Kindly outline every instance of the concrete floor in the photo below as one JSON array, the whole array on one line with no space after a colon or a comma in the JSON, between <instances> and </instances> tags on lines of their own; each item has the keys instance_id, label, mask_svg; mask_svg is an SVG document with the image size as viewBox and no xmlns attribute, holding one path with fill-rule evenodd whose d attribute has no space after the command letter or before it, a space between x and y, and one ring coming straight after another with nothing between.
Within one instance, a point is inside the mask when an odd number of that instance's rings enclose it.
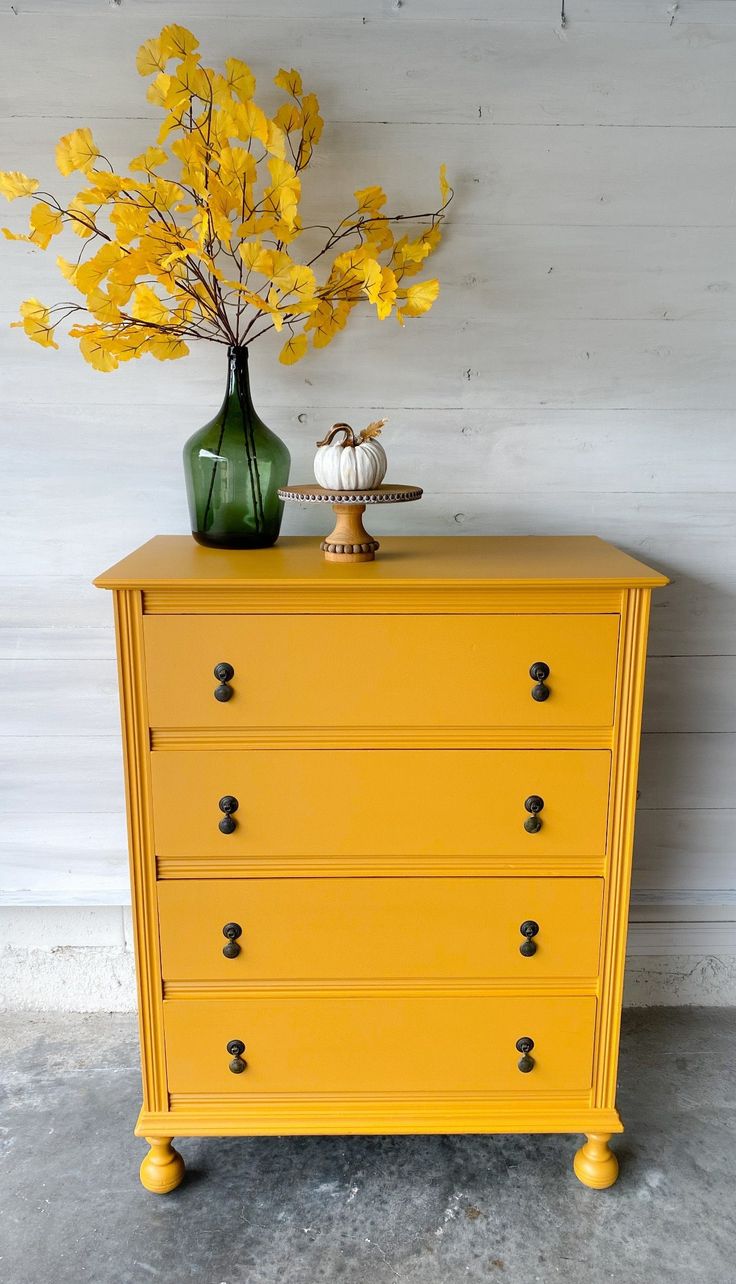
<instances>
[{"instance_id":1,"label":"concrete floor","mask_svg":"<svg viewBox=\"0 0 736 1284\"><path fill-rule=\"evenodd\" d=\"M0 1018L0 1280L5 1284L149 1284L182 1284L460 1284L460 1280L509 1284L601 1282L691 1284L701 1281L736 1284L736 1009L633 1009L625 1015L619 1104L629 1130L615 1145L623 1167L618 1184L606 1193L581 1188L571 1172L573 1137L431 1137L385 1138L185 1139L178 1145L188 1165L188 1180L167 1198L148 1194L138 1185L137 1168L145 1146L131 1135L140 1100L134 1020L122 1015L59 1016L15 1015Z\"/></svg>"}]
</instances>

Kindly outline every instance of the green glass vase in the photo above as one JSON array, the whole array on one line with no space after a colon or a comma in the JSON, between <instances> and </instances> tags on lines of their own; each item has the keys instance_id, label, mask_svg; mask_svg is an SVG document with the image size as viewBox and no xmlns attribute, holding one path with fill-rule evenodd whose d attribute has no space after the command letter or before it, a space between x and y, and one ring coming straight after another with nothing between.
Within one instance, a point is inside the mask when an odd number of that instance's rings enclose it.
<instances>
[{"instance_id":1,"label":"green glass vase","mask_svg":"<svg viewBox=\"0 0 736 1284\"><path fill-rule=\"evenodd\" d=\"M277 492L288 480L290 456L286 446L261 420L253 407L250 390L247 347L229 347L228 352L228 371L225 398L217 415L189 438L184 448L184 464L192 533L195 540L202 545L223 548L260 548L272 546L279 536L284 506Z\"/></svg>"}]
</instances>

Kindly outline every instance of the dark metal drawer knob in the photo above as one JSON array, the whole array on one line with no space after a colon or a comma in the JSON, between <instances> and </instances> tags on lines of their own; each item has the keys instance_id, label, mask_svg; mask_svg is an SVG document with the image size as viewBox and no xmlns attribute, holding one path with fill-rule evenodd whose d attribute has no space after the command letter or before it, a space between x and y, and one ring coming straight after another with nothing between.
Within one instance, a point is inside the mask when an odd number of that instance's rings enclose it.
<instances>
[{"instance_id":1,"label":"dark metal drawer knob","mask_svg":"<svg viewBox=\"0 0 736 1284\"><path fill-rule=\"evenodd\" d=\"M534 1047L534 1040L527 1036L518 1039L516 1043L516 1050L522 1054L521 1058L518 1063L518 1068L520 1072L525 1074L531 1072L535 1065L535 1060L530 1054Z\"/></svg>"},{"instance_id":2,"label":"dark metal drawer knob","mask_svg":"<svg viewBox=\"0 0 736 1284\"><path fill-rule=\"evenodd\" d=\"M539 931L539 924L532 920L526 920L520 926L520 933L525 938L519 948L520 954L525 957L531 957L537 952L537 946L533 938L536 937Z\"/></svg>"},{"instance_id":3,"label":"dark metal drawer knob","mask_svg":"<svg viewBox=\"0 0 736 1284\"><path fill-rule=\"evenodd\" d=\"M531 691L531 695L534 700L538 702L543 702L547 700L550 694L550 689L546 684L546 680L549 676L550 672L549 666L543 662L535 662L530 667L529 674L535 683Z\"/></svg>"},{"instance_id":4,"label":"dark metal drawer knob","mask_svg":"<svg viewBox=\"0 0 736 1284\"><path fill-rule=\"evenodd\" d=\"M241 1074L246 1068L246 1063L243 1059L243 1054L245 1051L245 1044L240 1040L236 1039L228 1042L226 1049L232 1059L229 1064L229 1070L234 1074Z\"/></svg>"},{"instance_id":5,"label":"dark metal drawer knob","mask_svg":"<svg viewBox=\"0 0 736 1284\"><path fill-rule=\"evenodd\" d=\"M214 669L214 675L220 685L214 691L214 696L217 701L222 702L226 702L230 700L234 693L233 689L229 684L234 675L234 667L228 663L223 662L217 664Z\"/></svg>"},{"instance_id":6,"label":"dark metal drawer knob","mask_svg":"<svg viewBox=\"0 0 736 1284\"><path fill-rule=\"evenodd\" d=\"M222 951L223 955L228 959L236 959L241 952L241 947L238 943L238 939L242 934L242 927L233 921L223 926L222 931L223 935L227 938L227 942Z\"/></svg>"},{"instance_id":7,"label":"dark metal drawer knob","mask_svg":"<svg viewBox=\"0 0 736 1284\"><path fill-rule=\"evenodd\" d=\"M538 795L531 795L525 800L524 807L529 814L528 818L524 823L525 831L531 834L538 833L541 829L543 823L538 813L542 811L544 807L544 799Z\"/></svg>"},{"instance_id":8,"label":"dark metal drawer knob","mask_svg":"<svg viewBox=\"0 0 736 1284\"><path fill-rule=\"evenodd\" d=\"M226 835L232 834L237 827L237 823L232 815L238 810L239 804L237 797L226 795L219 800L219 808L224 814L223 819L219 823L219 828L222 833Z\"/></svg>"}]
</instances>

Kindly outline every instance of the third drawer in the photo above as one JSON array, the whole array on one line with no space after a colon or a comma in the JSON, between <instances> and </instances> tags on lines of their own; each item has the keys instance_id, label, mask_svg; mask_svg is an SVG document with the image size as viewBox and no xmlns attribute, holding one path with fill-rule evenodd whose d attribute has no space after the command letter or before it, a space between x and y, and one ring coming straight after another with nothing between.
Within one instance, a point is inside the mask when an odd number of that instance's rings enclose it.
<instances>
[{"instance_id":1,"label":"third drawer","mask_svg":"<svg viewBox=\"0 0 736 1284\"><path fill-rule=\"evenodd\" d=\"M270 879L162 880L158 885L163 980L168 981L228 981L239 986L262 980L323 980L507 978L536 982L543 979L596 976L598 967L603 880L592 878L529 878L355 877Z\"/></svg>"}]
</instances>

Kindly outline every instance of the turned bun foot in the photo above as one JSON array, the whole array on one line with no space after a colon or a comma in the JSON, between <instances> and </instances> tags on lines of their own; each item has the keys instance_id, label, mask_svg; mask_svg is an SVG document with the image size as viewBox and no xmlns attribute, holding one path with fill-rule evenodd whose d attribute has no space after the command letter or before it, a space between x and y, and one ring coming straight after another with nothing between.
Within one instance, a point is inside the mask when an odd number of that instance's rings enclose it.
<instances>
[{"instance_id":1,"label":"turned bun foot","mask_svg":"<svg viewBox=\"0 0 736 1284\"><path fill-rule=\"evenodd\" d=\"M617 1179L619 1168L617 1158L608 1145L611 1134L588 1134L586 1142L576 1153L574 1159L574 1172L582 1184L594 1189L602 1189L612 1186Z\"/></svg>"},{"instance_id":2,"label":"turned bun foot","mask_svg":"<svg viewBox=\"0 0 736 1284\"><path fill-rule=\"evenodd\" d=\"M153 1193L168 1194L181 1184L185 1174L185 1166L182 1157L173 1147L170 1138L145 1138L151 1148L142 1161L140 1169L140 1180L145 1189Z\"/></svg>"}]
</instances>

